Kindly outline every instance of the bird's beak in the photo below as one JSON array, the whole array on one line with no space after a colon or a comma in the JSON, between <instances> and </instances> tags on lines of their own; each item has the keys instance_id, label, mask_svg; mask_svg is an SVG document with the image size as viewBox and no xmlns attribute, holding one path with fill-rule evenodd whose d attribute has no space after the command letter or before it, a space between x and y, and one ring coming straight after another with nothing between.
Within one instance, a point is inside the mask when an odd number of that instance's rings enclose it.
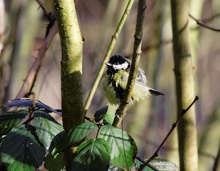
<instances>
[{"instance_id":1,"label":"bird's beak","mask_svg":"<svg viewBox=\"0 0 220 171\"><path fill-rule=\"evenodd\" d=\"M112 64L108 62L104 63L107 65L105 66L110 66L111 68Z\"/></svg>"}]
</instances>

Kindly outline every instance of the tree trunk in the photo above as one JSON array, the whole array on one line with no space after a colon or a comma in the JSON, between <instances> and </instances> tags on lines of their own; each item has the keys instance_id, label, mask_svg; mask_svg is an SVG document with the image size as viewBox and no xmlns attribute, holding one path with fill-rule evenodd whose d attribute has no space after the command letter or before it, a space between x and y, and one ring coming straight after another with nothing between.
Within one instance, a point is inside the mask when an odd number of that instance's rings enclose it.
<instances>
[{"instance_id":1,"label":"tree trunk","mask_svg":"<svg viewBox=\"0 0 220 171\"><path fill-rule=\"evenodd\" d=\"M171 0L172 23L173 37L173 45L174 61L175 67L174 69L176 84L177 111L180 115L183 108L184 109L193 101L194 97L194 86L193 69L190 49L189 36L189 29L188 12L189 8L188 5L188 1L178 0ZM196 120L195 113L195 109L193 106L184 116L180 123L178 127L179 153L180 157L180 170L189 171L194 171L198 170L198 160L197 143Z\"/></svg>"},{"instance_id":2,"label":"tree trunk","mask_svg":"<svg viewBox=\"0 0 220 171\"><path fill-rule=\"evenodd\" d=\"M83 122L84 118L83 110L82 95L82 46L83 42L78 23L75 7L75 4L73 0L54 0L54 4L56 13L56 17L61 41L62 54L61 67L61 82L62 104L62 111L63 125L67 133L71 128L76 126Z\"/></svg>"}]
</instances>

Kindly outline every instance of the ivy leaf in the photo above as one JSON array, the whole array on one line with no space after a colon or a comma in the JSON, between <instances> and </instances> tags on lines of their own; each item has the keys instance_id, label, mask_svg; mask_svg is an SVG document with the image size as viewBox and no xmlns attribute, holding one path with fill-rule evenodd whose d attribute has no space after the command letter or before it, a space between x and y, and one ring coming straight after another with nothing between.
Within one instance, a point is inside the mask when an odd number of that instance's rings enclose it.
<instances>
[{"instance_id":1,"label":"ivy leaf","mask_svg":"<svg viewBox=\"0 0 220 171\"><path fill-rule=\"evenodd\" d=\"M0 115L0 138L2 135L6 135L11 129L19 124L23 118L27 115L28 111L26 110L18 110L20 111L14 110L16 111L9 111L5 113Z\"/></svg>"},{"instance_id":2,"label":"ivy leaf","mask_svg":"<svg viewBox=\"0 0 220 171\"><path fill-rule=\"evenodd\" d=\"M105 140L109 142L111 149L111 163L113 166L117 166L123 169L131 170L130 169L134 162L135 157L137 153L137 147L135 142L126 132L114 127L110 125L105 125L101 127L99 133L99 138L103 138Z\"/></svg>"},{"instance_id":3,"label":"ivy leaf","mask_svg":"<svg viewBox=\"0 0 220 171\"><path fill-rule=\"evenodd\" d=\"M89 133L95 129L99 128L97 126L97 125L91 122L85 122L79 125L74 129L70 130L70 132L68 134L68 140L70 145L78 145Z\"/></svg>"},{"instance_id":4,"label":"ivy leaf","mask_svg":"<svg viewBox=\"0 0 220 171\"><path fill-rule=\"evenodd\" d=\"M56 135L64 131L63 127L51 116L45 111L41 110L38 110L34 112L34 120L33 125L36 129L36 133L41 143L43 143L44 146L48 151L52 141Z\"/></svg>"},{"instance_id":5,"label":"ivy leaf","mask_svg":"<svg viewBox=\"0 0 220 171\"><path fill-rule=\"evenodd\" d=\"M21 127L17 127L13 128L2 142L1 147L1 158L2 162L6 165L7 169L11 171L33 171L41 165L43 161L45 155L45 151L44 149L38 142L35 138L34 133L34 127L30 125L22 125Z\"/></svg>"},{"instance_id":6,"label":"ivy leaf","mask_svg":"<svg viewBox=\"0 0 220 171\"><path fill-rule=\"evenodd\" d=\"M85 141L81 144L79 146L77 150L70 169L72 171L100 171L107 170L109 166L110 158L110 150L109 143L106 141L100 138L96 139L90 139Z\"/></svg>"},{"instance_id":7,"label":"ivy leaf","mask_svg":"<svg viewBox=\"0 0 220 171\"><path fill-rule=\"evenodd\" d=\"M53 112L60 115L60 113L54 109L38 100L34 100L27 98L17 98L19 99L14 99L7 102L2 105L2 107L36 107L40 109L44 109L49 112Z\"/></svg>"}]
</instances>

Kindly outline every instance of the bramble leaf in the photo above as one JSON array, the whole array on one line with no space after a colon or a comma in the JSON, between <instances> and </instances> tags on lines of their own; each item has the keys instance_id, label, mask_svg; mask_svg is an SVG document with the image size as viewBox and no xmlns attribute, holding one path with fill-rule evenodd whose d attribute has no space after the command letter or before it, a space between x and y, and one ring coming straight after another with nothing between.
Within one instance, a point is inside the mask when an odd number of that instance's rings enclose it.
<instances>
[{"instance_id":1,"label":"bramble leaf","mask_svg":"<svg viewBox=\"0 0 220 171\"><path fill-rule=\"evenodd\" d=\"M103 138L105 140L109 142L111 149L111 163L113 166L117 166L121 168L129 170L132 166L134 162L135 157L137 153L137 147L135 142L126 132L114 127L110 125L105 125L101 127L99 133L99 138Z\"/></svg>"},{"instance_id":2,"label":"bramble leaf","mask_svg":"<svg viewBox=\"0 0 220 171\"><path fill-rule=\"evenodd\" d=\"M110 150L109 143L106 141L100 138L96 139L90 139L85 141L81 144L79 146L77 150L74 158L72 162L71 169L69 170L74 171L100 171L107 170L109 166L110 158Z\"/></svg>"},{"instance_id":3,"label":"bramble leaf","mask_svg":"<svg viewBox=\"0 0 220 171\"><path fill-rule=\"evenodd\" d=\"M33 125L36 129L36 133L39 139L44 145L44 147L48 150L50 146L52 141L56 135L64 131L64 128L51 116L45 111L43 110L38 110L34 112L34 120Z\"/></svg>"},{"instance_id":4,"label":"bramble leaf","mask_svg":"<svg viewBox=\"0 0 220 171\"><path fill-rule=\"evenodd\" d=\"M11 129L19 124L23 118L27 115L28 111L26 110L18 110L20 111L15 110L13 111L9 111L5 113L0 115L0 138L2 135L6 135Z\"/></svg>"},{"instance_id":5,"label":"bramble leaf","mask_svg":"<svg viewBox=\"0 0 220 171\"><path fill-rule=\"evenodd\" d=\"M2 162L6 165L7 169L11 171L33 171L41 165L43 161L45 154L45 150L38 142L35 138L34 133L34 127L30 125L21 125L23 126L13 128L2 142L1 147L1 158Z\"/></svg>"}]
</instances>

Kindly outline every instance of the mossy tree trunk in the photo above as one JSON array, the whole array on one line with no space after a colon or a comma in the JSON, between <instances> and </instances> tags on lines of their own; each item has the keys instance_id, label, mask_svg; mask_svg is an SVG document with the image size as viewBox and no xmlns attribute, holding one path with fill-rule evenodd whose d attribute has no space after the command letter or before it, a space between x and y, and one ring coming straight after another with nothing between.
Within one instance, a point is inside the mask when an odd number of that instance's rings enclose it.
<instances>
[{"instance_id":1,"label":"mossy tree trunk","mask_svg":"<svg viewBox=\"0 0 220 171\"><path fill-rule=\"evenodd\" d=\"M54 3L56 15L61 42L62 53L61 68L61 82L62 104L62 110L63 124L66 131L69 131L72 127L76 127L78 125L83 122L84 118L83 110L82 95L82 46L83 42L78 23L75 7L75 4L73 0L54 0Z\"/></svg>"},{"instance_id":2,"label":"mossy tree trunk","mask_svg":"<svg viewBox=\"0 0 220 171\"><path fill-rule=\"evenodd\" d=\"M178 114L181 114L182 109L184 109L193 101L194 97L194 86L193 69L190 49L189 34L189 23L188 18L189 20L188 13L189 8L188 5L189 1L177 0L171 0L172 23L173 37L173 42L174 62L175 66L174 70L176 83L176 88L177 108ZM198 170L198 160L197 143L196 120L195 113L195 109L193 106L184 116L180 123L178 127L179 153L180 157L180 170L189 171L194 171Z\"/></svg>"}]
</instances>

